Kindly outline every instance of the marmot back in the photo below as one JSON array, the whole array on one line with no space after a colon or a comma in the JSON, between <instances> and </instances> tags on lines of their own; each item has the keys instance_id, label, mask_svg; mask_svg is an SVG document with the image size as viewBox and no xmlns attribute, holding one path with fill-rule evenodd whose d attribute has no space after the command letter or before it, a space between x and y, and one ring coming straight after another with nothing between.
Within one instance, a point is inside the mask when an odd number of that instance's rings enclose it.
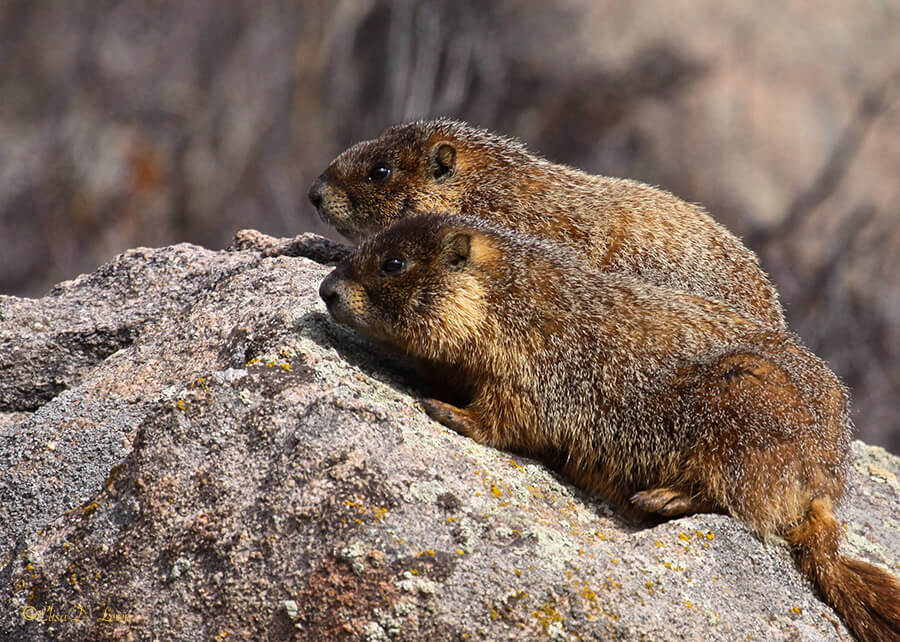
<instances>
[{"instance_id":1,"label":"marmot back","mask_svg":"<svg viewBox=\"0 0 900 642\"><path fill-rule=\"evenodd\" d=\"M861 640L893 640L900 632L900 583L880 568L839 555L841 532L831 507L843 494L851 428L845 390L827 366L789 335L744 318L726 304L653 286L629 275L595 273L570 248L488 224L479 218L431 216L408 218L364 242L323 281L320 292L332 316L393 351L427 362L450 380L467 382L469 397L462 408L434 399L422 401L431 416L479 443L545 457L580 486L598 494L630 514L674 516L701 511L723 511L746 522L762 535L782 535L792 547L800 566Z\"/></svg>"},{"instance_id":2,"label":"marmot back","mask_svg":"<svg viewBox=\"0 0 900 642\"><path fill-rule=\"evenodd\" d=\"M340 154L310 188L309 196L322 218L356 242L417 211L471 215L517 231L575 246L596 270L632 274L649 283L727 302L743 315L774 329L784 329L784 317L777 295L753 252L700 208L659 189L635 181L597 176L537 157L518 142L459 122L437 120L415 122L390 128L377 139L361 142Z\"/></svg>"}]
</instances>

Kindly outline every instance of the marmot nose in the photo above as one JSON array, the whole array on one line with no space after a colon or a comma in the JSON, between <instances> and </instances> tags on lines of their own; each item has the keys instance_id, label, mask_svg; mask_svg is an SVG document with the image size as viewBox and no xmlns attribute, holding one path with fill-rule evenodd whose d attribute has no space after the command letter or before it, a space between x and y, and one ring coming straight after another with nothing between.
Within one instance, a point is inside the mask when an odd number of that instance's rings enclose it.
<instances>
[{"instance_id":1,"label":"marmot nose","mask_svg":"<svg viewBox=\"0 0 900 642\"><path fill-rule=\"evenodd\" d=\"M320 296L329 308L339 301L340 295L338 287L338 279L334 271L327 276L320 285L319 292Z\"/></svg>"},{"instance_id":2,"label":"marmot nose","mask_svg":"<svg viewBox=\"0 0 900 642\"><path fill-rule=\"evenodd\" d=\"M322 193L324 185L324 175L320 175L312 184L308 192L308 198L317 209L322 201Z\"/></svg>"}]
</instances>

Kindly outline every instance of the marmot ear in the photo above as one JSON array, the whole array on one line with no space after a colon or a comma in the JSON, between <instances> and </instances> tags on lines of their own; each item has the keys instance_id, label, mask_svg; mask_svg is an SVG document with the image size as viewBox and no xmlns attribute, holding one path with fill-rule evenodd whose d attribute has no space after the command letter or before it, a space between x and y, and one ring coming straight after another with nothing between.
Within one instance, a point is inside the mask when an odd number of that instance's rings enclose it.
<instances>
[{"instance_id":1,"label":"marmot ear","mask_svg":"<svg viewBox=\"0 0 900 642\"><path fill-rule=\"evenodd\" d=\"M440 142L434 148L433 161L431 165L431 171L433 178L439 180L444 179L452 175L455 171L456 157L456 150L453 145L447 142Z\"/></svg>"},{"instance_id":2,"label":"marmot ear","mask_svg":"<svg viewBox=\"0 0 900 642\"><path fill-rule=\"evenodd\" d=\"M460 269L466 265L469 259L471 246L471 235L463 231L457 231L451 233L445 241L446 254L447 263L451 269Z\"/></svg>"}]
</instances>

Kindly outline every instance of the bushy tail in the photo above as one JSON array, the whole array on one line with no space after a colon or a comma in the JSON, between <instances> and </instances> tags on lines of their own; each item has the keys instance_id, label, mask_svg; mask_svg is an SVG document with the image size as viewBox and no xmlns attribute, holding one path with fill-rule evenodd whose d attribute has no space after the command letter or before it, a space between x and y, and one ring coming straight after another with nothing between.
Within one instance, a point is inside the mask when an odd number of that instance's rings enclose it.
<instances>
[{"instance_id":1,"label":"bushy tail","mask_svg":"<svg viewBox=\"0 0 900 642\"><path fill-rule=\"evenodd\" d=\"M871 564L841 556L837 551L842 534L839 524L832 514L831 500L827 497L814 499L804 520L784 534L785 538L794 549L801 569L817 586L825 601L839 613L858 639L863 642L897 642L900 638L900 582L889 573Z\"/></svg>"}]
</instances>

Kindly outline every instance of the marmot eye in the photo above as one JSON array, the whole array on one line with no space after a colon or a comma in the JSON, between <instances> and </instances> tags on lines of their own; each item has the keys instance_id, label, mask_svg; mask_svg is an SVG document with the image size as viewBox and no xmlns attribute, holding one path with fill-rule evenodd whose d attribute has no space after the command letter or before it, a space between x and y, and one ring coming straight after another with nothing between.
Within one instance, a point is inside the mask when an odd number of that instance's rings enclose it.
<instances>
[{"instance_id":1,"label":"marmot eye","mask_svg":"<svg viewBox=\"0 0 900 642\"><path fill-rule=\"evenodd\" d=\"M382 163L374 166L370 171L368 175L368 181L382 181L388 178L391 173L391 168L387 165Z\"/></svg>"},{"instance_id":2,"label":"marmot eye","mask_svg":"<svg viewBox=\"0 0 900 642\"><path fill-rule=\"evenodd\" d=\"M403 259L395 257L389 257L382 263L382 271L386 274L394 274L400 272L405 266L405 262Z\"/></svg>"}]
</instances>

